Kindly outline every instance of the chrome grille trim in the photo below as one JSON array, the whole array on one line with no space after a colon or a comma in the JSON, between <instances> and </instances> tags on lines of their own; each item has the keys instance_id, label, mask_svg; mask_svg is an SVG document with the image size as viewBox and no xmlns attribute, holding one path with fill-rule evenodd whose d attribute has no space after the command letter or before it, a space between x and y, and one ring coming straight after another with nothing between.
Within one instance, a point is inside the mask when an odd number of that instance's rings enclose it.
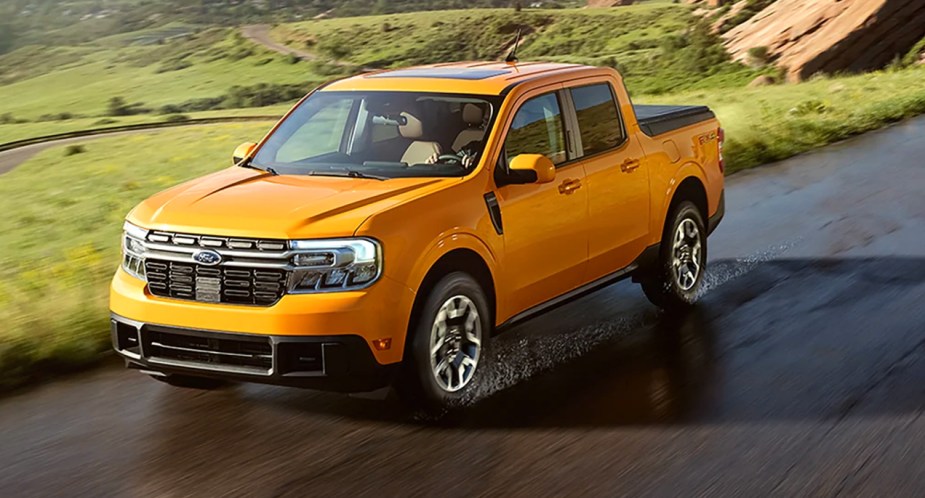
<instances>
[{"instance_id":1,"label":"chrome grille trim","mask_svg":"<svg viewBox=\"0 0 925 498\"><path fill-rule=\"evenodd\" d=\"M249 239L156 231L148 232L145 242L145 262L149 291L156 296L210 303L242 305L272 306L288 291L291 272L295 267L291 264L293 251L288 250L288 241L272 239ZM222 262L216 266L205 266L194 261L193 256L203 248L221 254Z\"/></svg>"},{"instance_id":2,"label":"chrome grille trim","mask_svg":"<svg viewBox=\"0 0 925 498\"><path fill-rule=\"evenodd\" d=\"M288 241L281 239L251 239L235 237L226 237L206 235L200 235L159 231L153 231L148 234L147 241L172 245L196 246L206 248L226 247L233 249L247 249L254 248L258 251L262 252L285 251L288 247Z\"/></svg>"}]
</instances>

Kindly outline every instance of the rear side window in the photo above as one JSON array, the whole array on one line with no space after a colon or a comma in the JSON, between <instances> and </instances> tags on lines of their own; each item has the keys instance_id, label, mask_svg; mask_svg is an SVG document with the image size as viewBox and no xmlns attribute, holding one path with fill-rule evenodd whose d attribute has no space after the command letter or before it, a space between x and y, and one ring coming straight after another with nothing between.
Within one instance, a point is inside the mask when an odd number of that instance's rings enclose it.
<instances>
[{"instance_id":1,"label":"rear side window","mask_svg":"<svg viewBox=\"0 0 925 498\"><path fill-rule=\"evenodd\" d=\"M546 156L556 165L564 163L567 159L566 147L562 115L557 96L551 93L530 99L522 105L515 115L512 125L505 142L505 152L507 156L508 162L518 155L525 154L541 154Z\"/></svg>"},{"instance_id":2,"label":"rear side window","mask_svg":"<svg viewBox=\"0 0 925 498\"><path fill-rule=\"evenodd\" d=\"M626 137L612 90L610 85L605 83L570 89L572 99L575 107L584 156L595 154L614 148L622 144Z\"/></svg>"}]
</instances>

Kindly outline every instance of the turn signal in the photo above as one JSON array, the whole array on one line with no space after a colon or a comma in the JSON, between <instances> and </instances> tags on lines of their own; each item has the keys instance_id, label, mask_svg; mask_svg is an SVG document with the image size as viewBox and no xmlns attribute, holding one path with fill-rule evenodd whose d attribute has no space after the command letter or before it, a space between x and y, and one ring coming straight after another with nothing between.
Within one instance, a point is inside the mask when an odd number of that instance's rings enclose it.
<instances>
[{"instance_id":1,"label":"turn signal","mask_svg":"<svg viewBox=\"0 0 925 498\"><path fill-rule=\"evenodd\" d=\"M391 346L391 338L386 338L384 339L377 339L372 341L374 346L376 350L380 351L389 350Z\"/></svg>"}]
</instances>

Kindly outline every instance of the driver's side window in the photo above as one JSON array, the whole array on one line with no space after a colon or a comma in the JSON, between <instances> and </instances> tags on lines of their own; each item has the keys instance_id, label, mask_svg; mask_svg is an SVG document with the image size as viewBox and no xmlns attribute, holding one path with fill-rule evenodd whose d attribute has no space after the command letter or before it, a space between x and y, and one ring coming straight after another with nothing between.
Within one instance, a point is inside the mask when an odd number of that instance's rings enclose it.
<instances>
[{"instance_id":1,"label":"driver's side window","mask_svg":"<svg viewBox=\"0 0 925 498\"><path fill-rule=\"evenodd\" d=\"M505 152L508 163L516 156L522 154L540 154L544 155L557 165L564 163L567 159L567 149L561 110L556 93L549 93L531 99L525 102L516 113L505 142Z\"/></svg>"}]
</instances>

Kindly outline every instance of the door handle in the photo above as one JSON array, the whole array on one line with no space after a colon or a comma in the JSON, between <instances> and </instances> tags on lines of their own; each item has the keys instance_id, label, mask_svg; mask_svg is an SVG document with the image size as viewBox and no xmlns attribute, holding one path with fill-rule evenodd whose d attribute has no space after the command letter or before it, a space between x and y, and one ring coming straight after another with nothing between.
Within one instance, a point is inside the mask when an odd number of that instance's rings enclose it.
<instances>
[{"instance_id":1,"label":"door handle","mask_svg":"<svg viewBox=\"0 0 925 498\"><path fill-rule=\"evenodd\" d=\"M580 188L582 187L580 180L566 180L558 187L560 194L570 195Z\"/></svg>"},{"instance_id":2,"label":"door handle","mask_svg":"<svg viewBox=\"0 0 925 498\"><path fill-rule=\"evenodd\" d=\"M641 163L638 159L626 159L621 166L621 171L627 173L625 172L630 172L640 167Z\"/></svg>"}]
</instances>

